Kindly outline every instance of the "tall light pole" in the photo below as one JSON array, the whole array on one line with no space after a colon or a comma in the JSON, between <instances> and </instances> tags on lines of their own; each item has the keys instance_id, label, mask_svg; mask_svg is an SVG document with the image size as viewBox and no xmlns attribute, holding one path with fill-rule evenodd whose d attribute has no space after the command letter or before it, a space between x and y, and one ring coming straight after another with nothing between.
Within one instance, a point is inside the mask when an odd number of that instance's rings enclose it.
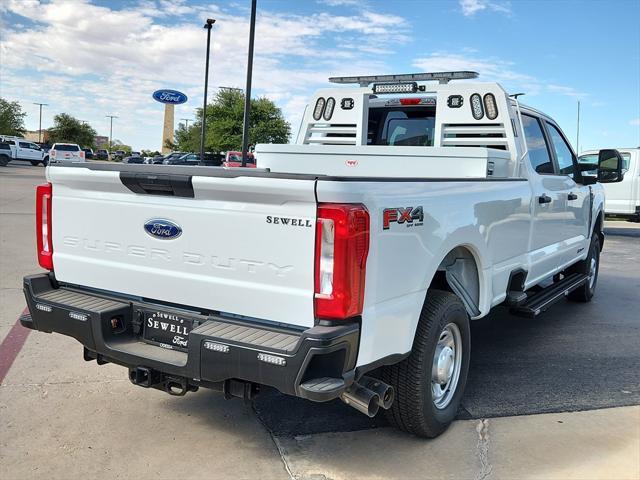
<instances>
[{"instance_id":1,"label":"tall light pole","mask_svg":"<svg viewBox=\"0 0 640 480\"><path fill-rule=\"evenodd\" d=\"M39 135L38 139L39 137L38 143L41 143L42 129L42 107L44 106L48 106L48 104L42 103L33 102L33 104L38 105L39 105L39 129L38 131Z\"/></svg>"},{"instance_id":2,"label":"tall light pole","mask_svg":"<svg viewBox=\"0 0 640 480\"><path fill-rule=\"evenodd\" d=\"M205 72L204 95L202 117L200 148L200 162L203 162L204 156L204 147L206 127L206 109L207 105L208 83L209 67L210 47L211 33L212 27L216 20L214 19L207 19L204 28L207 29L207 40L206 53Z\"/></svg>"},{"instance_id":3,"label":"tall light pole","mask_svg":"<svg viewBox=\"0 0 640 480\"><path fill-rule=\"evenodd\" d=\"M255 26L256 8L257 0L252 0L251 9L248 58L245 94L244 117L243 127L242 148L242 161L241 166L246 168L247 160L247 153L249 137L249 123L250 111L251 91L252 77L253 55L254 48Z\"/></svg>"},{"instance_id":4,"label":"tall light pole","mask_svg":"<svg viewBox=\"0 0 640 480\"><path fill-rule=\"evenodd\" d=\"M191 119L184 118L179 119L184 121L186 126L185 127L186 130L188 130L188 124L190 120Z\"/></svg>"},{"instance_id":5,"label":"tall light pole","mask_svg":"<svg viewBox=\"0 0 640 480\"><path fill-rule=\"evenodd\" d=\"M579 145L580 124L580 100L578 100L577 103L577 123L576 144L576 154L578 155L580 154Z\"/></svg>"},{"instance_id":6,"label":"tall light pole","mask_svg":"<svg viewBox=\"0 0 640 480\"><path fill-rule=\"evenodd\" d=\"M110 118L110 126L109 145L109 155L111 154L112 142L113 121L114 118L118 118L117 116L113 115L107 115L106 118Z\"/></svg>"}]
</instances>

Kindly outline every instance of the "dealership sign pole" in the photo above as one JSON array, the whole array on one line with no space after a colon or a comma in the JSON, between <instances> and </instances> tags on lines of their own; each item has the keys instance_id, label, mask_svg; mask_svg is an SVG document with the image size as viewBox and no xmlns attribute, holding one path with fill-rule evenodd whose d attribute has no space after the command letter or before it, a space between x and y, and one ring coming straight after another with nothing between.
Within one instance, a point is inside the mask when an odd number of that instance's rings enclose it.
<instances>
[{"instance_id":1,"label":"dealership sign pole","mask_svg":"<svg viewBox=\"0 0 640 480\"><path fill-rule=\"evenodd\" d=\"M159 102L165 104L161 152L164 154L170 152L170 149L167 145L168 142L173 143L174 139L174 108L176 104L182 104L186 102L188 98L186 94L175 90L165 89L154 91L152 97Z\"/></svg>"}]
</instances>

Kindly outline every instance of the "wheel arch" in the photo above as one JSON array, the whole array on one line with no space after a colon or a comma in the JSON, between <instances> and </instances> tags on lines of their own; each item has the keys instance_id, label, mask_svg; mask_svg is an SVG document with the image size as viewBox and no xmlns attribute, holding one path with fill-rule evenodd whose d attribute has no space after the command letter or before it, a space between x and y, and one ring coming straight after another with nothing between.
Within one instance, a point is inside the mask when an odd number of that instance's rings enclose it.
<instances>
[{"instance_id":1,"label":"wheel arch","mask_svg":"<svg viewBox=\"0 0 640 480\"><path fill-rule=\"evenodd\" d=\"M594 224L592 235L597 234L599 238L600 244L600 250L602 251L604 245L605 237L603 230L604 214L603 210L600 210L597 215Z\"/></svg>"},{"instance_id":2,"label":"wheel arch","mask_svg":"<svg viewBox=\"0 0 640 480\"><path fill-rule=\"evenodd\" d=\"M452 248L444 255L439 264L427 290L427 296L430 289L436 289L449 291L456 295L462 302L470 317L479 317L481 313L482 284L481 277L482 267L479 259L480 255L472 245L463 244Z\"/></svg>"}]
</instances>

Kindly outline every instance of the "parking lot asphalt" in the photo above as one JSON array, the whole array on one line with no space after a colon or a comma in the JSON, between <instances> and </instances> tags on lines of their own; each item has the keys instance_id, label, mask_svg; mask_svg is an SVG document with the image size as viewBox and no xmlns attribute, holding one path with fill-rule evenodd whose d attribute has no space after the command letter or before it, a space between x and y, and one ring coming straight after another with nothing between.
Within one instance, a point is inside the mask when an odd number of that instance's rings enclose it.
<instances>
[{"instance_id":1,"label":"parking lot asphalt","mask_svg":"<svg viewBox=\"0 0 640 480\"><path fill-rule=\"evenodd\" d=\"M500 309L472 325L472 360L469 380L457 423L441 437L433 441L418 440L387 427L383 417L370 420L339 402L315 404L270 391L263 392L251 407L202 389L181 399L130 385L123 367L83 362L81 346L71 338L37 332L22 332L14 323L25 305L21 289L22 275L39 271L35 258L33 187L44 180L44 168L11 164L0 171L0 341L13 342L14 335L26 335L0 388L0 478L75 478L82 475L97 478L290 478L475 478L640 478L640 408L640 324L638 292L640 281L640 225L621 222L608 223L597 293L590 305L561 302L537 319L517 318Z\"/></svg>"}]
</instances>

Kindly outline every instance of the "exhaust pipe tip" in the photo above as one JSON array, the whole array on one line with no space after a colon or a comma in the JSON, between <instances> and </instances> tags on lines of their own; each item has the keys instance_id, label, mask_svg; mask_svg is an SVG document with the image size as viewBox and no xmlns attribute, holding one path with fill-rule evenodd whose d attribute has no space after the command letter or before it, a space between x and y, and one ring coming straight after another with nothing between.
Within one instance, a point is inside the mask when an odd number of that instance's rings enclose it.
<instances>
[{"instance_id":1,"label":"exhaust pipe tip","mask_svg":"<svg viewBox=\"0 0 640 480\"><path fill-rule=\"evenodd\" d=\"M367 376L363 376L359 381L361 385L377 394L380 402L379 406L387 411L391 406L395 398L395 391L393 387L375 378Z\"/></svg>"},{"instance_id":2,"label":"exhaust pipe tip","mask_svg":"<svg viewBox=\"0 0 640 480\"><path fill-rule=\"evenodd\" d=\"M377 414L379 410L381 400L378 394L358 384L354 384L351 388L343 393L340 397L343 402L371 418Z\"/></svg>"}]
</instances>

